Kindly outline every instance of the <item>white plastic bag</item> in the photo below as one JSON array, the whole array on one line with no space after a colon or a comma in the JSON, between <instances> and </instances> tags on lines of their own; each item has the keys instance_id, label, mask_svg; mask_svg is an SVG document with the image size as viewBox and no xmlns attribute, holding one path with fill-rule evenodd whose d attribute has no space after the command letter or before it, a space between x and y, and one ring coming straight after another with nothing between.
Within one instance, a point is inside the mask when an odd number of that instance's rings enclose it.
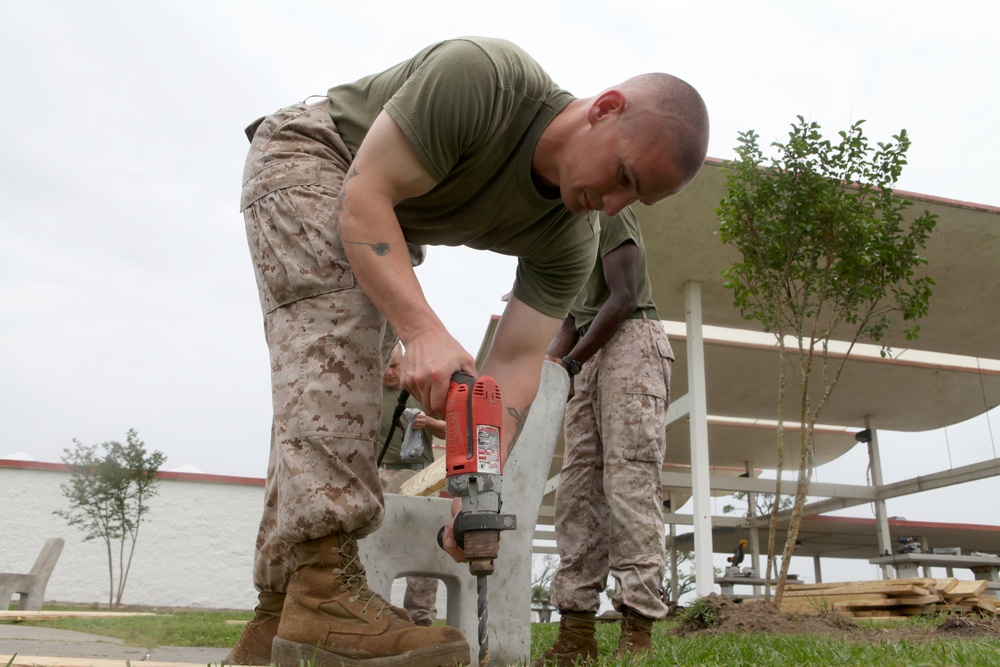
<instances>
[{"instance_id":1,"label":"white plastic bag","mask_svg":"<svg viewBox=\"0 0 1000 667\"><path fill-rule=\"evenodd\" d=\"M424 435L422 430L415 429L412 424L413 420L420 411L414 408L407 408L403 413L402 418L406 424L406 428L400 450L400 460L405 463L413 463L418 462L422 459L424 452Z\"/></svg>"}]
</instances>

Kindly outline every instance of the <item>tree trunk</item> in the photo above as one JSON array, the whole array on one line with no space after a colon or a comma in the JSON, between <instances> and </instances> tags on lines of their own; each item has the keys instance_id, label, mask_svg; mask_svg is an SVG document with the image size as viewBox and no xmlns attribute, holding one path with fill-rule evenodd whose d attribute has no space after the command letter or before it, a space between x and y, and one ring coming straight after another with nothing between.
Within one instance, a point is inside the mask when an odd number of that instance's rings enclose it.
<instances>
[{"instance_id":1,"label":"tree trunk","mask_svg":"<svg viewBox=\"0 0 1000 667\"><path fill-rule=\"evenodd\" d=\"M764 590L765 600L770 600L771 594L771 575L774 568L775 546L774 542L777 526L777 516L780 504L783 465L784 461L783 427L786 349L783 336L779 333L777 337L779 346L779 374L777 426L776 433L777 438L775 500L771 509L768 537L768 549L765 570L765 585Z\"/></svg>"},{"instance_id":2,"label":"tree trunk","mask_svg":"<svg viewBox=\"0 0 1000 667\"><path fill-rule=\"evenodd\" d=\"M114 582L113 555L111 547L110 537L105 536L104 540L106 545L108 565L109 585L109 597L108 608L113 610Z\"/></svg>"},{"instance_id":3,"label":"tree trunk","mask_svg":"<svg viewBox=\"0 0 1000 667\"><path fill-rule=\"evenodd\" d=\"M797 483L795 500L789 522L780 573L775 596L775 604L780 606L787 581L787 577L791 559L794 552L810 480L811 468L807 463L807 457L811 458L812 454L811 448L808 443L812 441L807 434L807 427L803 424L801 440L802 453L800 459L799 477Z\"/></svg>"}]
</instances>

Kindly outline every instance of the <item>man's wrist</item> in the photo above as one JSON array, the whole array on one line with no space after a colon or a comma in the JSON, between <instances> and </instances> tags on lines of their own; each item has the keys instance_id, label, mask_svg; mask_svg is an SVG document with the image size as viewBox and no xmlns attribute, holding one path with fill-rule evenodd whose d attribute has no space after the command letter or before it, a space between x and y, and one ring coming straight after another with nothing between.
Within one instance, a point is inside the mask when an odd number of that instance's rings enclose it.
<instances>
[{"instance_id":1,"label":"man's wrist","mask_svg":"<svg viewBox=\"0 0 1000 667\"><path fill-rule=\"evenodd\" d=\"M571 377L578 375L582 369L582 363L573 359L568 356L564 356L561 360L569 375Z\"/></svg>"}]
</instances>

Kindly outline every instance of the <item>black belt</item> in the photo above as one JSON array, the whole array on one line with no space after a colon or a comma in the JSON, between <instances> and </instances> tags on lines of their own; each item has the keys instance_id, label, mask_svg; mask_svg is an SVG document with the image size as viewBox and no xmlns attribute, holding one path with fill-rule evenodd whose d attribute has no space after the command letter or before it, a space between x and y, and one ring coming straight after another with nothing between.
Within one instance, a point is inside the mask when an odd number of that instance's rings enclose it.
<instances>
[{"instance_id":1,"label":"black belt","mask_svg":"<svg viewBox=\"0 0 1000 667\"><path fill-rule=\"evenodd\" d=\"M635 319L652 319L659 320L659 317L655 307L650 307L646 308L638 308L629 315L626 319L634 320ZM578 329L578 335L583 338L590 326L589 324Z\"/></svg>"},{"instance_id":2,"label":"black belt","mask_svg":"<svg viewBox=\"0 0 1000 667\"><path fill-rule=\"evenodd\" d=\"M429 465L427 462L418 462L416 463L383 463L381 467L391 470L420 470Z\"/></svg>"}]
</instances>

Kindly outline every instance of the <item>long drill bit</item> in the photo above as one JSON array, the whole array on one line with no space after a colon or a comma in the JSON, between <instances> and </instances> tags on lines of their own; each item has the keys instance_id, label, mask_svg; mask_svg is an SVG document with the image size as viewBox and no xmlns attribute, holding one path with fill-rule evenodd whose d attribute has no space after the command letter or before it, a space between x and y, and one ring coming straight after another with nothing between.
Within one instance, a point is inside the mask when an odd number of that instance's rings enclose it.
<instances>
[{"instance_id":1,"label":"long drill bit","mask_svg":"<svg viewBox=\"0 0 1000 667\"><path fill-rule=\"evenodd\" d=\"M487 667L489 662L488 635L488 615L487 592L487 575L477 575L477 608L479 625L478 626L478 635L480 648L479 655L479 663L480 667Z\"/></svg>"}]
</instances>

